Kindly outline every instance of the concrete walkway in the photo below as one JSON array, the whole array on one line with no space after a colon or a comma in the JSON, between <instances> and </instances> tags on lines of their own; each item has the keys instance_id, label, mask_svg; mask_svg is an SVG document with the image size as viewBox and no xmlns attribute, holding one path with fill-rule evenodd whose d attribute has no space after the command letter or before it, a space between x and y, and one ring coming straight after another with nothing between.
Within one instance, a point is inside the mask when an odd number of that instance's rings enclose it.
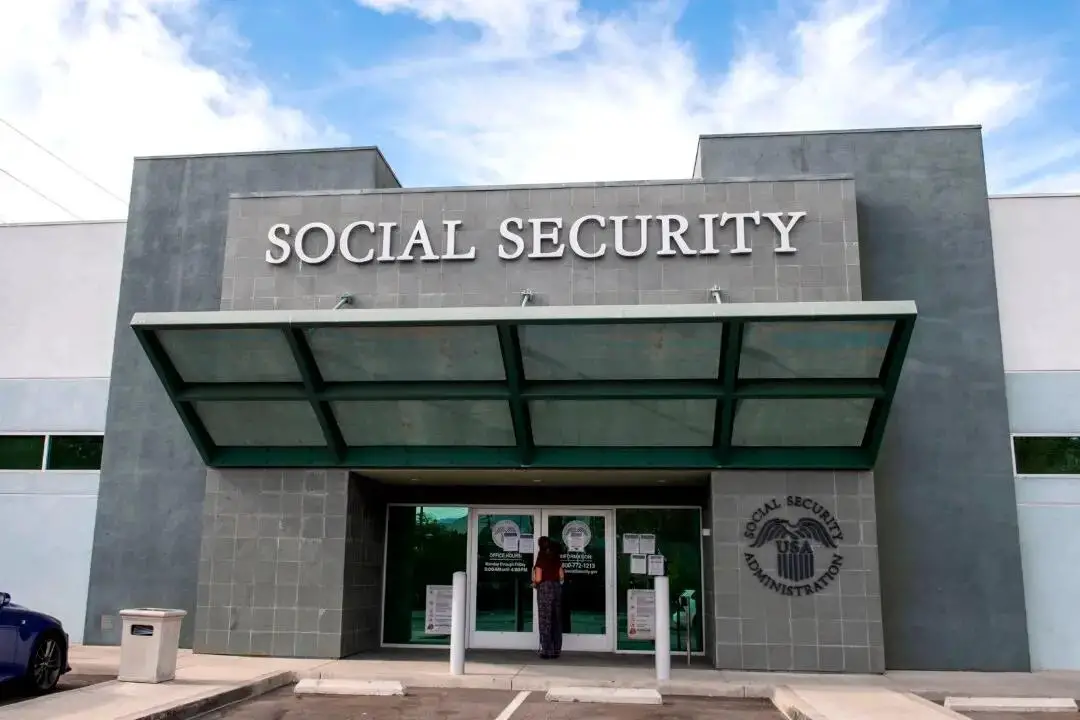
<instances>
[{"instance_id":1,"label":"concrete walkway","mask_svg":"<svg viewBox=\"0 0 1080 720\"><path fill-rule=\"evenodd\" d=\"M895 718L937 720L962 717L915 695L939 701L946 696L1080 697L1080 673L968 673L894 672L883 675L829 675L735 672L674 665L670 682L657 686L650 659L631 656L567 657L555 662L542 662L522 653L470 653L465 676L450 676L445 652L378 653L365 658L333 661L196 655L182 650L175 682L154 685L106 682L0 708L0 720L87 720L94 719L132 720L232 692L238 701L244 692L255 694L304 678L328 679L397 680L407 688L461 688L545 691L553 687L602 687L659 689L662 694L707 697L767 697L816 720L891 720ZM75 646L70 656L74 674L115 674L119 664L119 648Z\"/></svg>"}]
</instances>

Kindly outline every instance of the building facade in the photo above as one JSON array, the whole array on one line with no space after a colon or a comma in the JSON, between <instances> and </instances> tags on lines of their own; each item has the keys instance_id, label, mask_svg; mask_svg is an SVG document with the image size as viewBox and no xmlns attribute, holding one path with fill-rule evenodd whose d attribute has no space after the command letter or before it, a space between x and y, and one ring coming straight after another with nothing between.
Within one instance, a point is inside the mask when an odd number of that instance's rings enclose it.
<instances>
[{"instance_id":1,"label":"building facade","mask_svg":"<svg viewBox=\"0 0 1080 720\"><path fill-rule=\"evenodd\" d=\"M11 593L17 603L45 609L63 622L74 642L82 640L110 375L124 237L124 221L113 222L34 225L0 225L0 246L10 270L0 288L0 452L0 545L4 554L0 589Z\"/></svg>"},{"instance_id":2,"label":"building facade","mask_svg":"<svg viewBox=\"0 0 1080 720\"><path fill-rule=\"evenodd\" d=\"M1074 218L1080 211L1080 195L991 197L990 204L1003 341L1006 385L1014 450L1018 511L1032 667L1037 670L1080 669L1080 627L1069 599L1080 589L1080 574L1073 570L1080 558L1080 543L1071 531L1080 518L1080 345L1078 341L1080 292L1072 278L1075 259L1080 262L1080 242Z\"/></svg>"},{"instance_id":3,"label":"building facade","mask_svg":"<svg viewBox=\"0 0 1080 720\"><path fill-rule=\"evenodd\" d=\"M442 601L454 570L469 574L469 647L534 649L535 617L527 570L538 535L559 539L567 562L567 650L651 652L650 575L671 578L673 649L705 655L717 668L857 672L909 669L1021 670L1071 662L1038 639L1065 608L1046 597L1052 574L1039 548L1068 539L1043 527L1044 503L1014 473L1009 434L1069 435L1066 420L1048 425L1041 392L1063 393L1069 353L1046 341L1042 364L1019 360L1030 346L1011 331L1031 332L1025 289L1051 254L1023 250L1029 236L1060 242L1024 199L988 199L978 127L701 137L692 177L684 181L403 189L379 151L368 149L138 159L120 275L106 430L85 617L86 642L118 643L118 609L143 605L185 607L184 643L204 652L337 658L386 646L446 646ZM1037 486L1066 508L1069 482L1054 478ZM1017 417L1026 397L1032 422Z\"/></svg>"}]
</instances>

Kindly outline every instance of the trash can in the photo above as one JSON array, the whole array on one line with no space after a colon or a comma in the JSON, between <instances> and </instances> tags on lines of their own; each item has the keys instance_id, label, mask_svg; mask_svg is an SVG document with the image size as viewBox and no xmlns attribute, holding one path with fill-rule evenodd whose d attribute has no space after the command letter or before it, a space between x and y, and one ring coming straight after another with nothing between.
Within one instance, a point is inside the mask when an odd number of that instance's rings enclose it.
<instances>
[{"instance_id":1,"label":"trash can","mask_svg":"<svg viewBox=\"0 0 1080 720\"><path fill-rule=\"evenodd\" d=\"M187 614L185 610L153 608L121 609L122 627L121 652L118 680L127 682L158 683L174 679L176 668L180 630L183 619Z\"/></svg>"}]
</instances>

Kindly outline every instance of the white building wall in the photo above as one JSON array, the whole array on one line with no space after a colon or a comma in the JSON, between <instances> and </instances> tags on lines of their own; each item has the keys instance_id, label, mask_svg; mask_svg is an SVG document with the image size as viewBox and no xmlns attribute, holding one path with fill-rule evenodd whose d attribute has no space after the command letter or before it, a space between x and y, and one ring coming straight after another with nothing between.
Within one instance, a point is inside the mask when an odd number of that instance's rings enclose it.
<instances>
[{"instance_id":1,"label":"white building wall","mask_svg":"<svg viewBox=\"0 0 1080 720\"><path fill-rule=\"evenodd\" d=\"M1014 436L1080 436L1080 283L1077 279L1080 255L1080 195L1055 196L1010 196L990 198L990 206L1011 431ZM1017 475L1017 497L1032 669L1080 669L1080 619L1075 610L1080 588L1080 538L1074 529L1080 525L1080 475Z\"/></svg>"},{"instance_id":2,"label":"white building wall","mask_svg":"<svg viewBox=\"0 0 1080 720\"><path fill-rule=\"evenodd\" d=\"M125 233L124 222L0 225L0 253L8 270L0 287L0 435L103 434L104 430ZM0 470L0 547L5 548L0 590L12 593L14 601L59 617L75 643L82 639L99 476L95 471Z\"/></svg>"}]
</instances>

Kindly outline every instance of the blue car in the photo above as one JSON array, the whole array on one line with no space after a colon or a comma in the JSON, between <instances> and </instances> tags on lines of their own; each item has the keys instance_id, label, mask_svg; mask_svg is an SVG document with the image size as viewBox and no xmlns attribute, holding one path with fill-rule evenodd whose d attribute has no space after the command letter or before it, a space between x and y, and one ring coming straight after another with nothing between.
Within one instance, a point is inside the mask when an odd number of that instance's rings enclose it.
<instances>
[{"instance_id":1,"label":"blue car","mask_svg":"<svg viewBox=\"0 0 1080 720\"><path fill-rule=\"evenodd\" d=\"M21 684L23 689L31 693L40 694L52 691L63 674L70 671L68 663L69 638L60 621L53 617L12 603L9 593L0 592L0 682L13 682Z\"/></svg>"}]
</instances>

